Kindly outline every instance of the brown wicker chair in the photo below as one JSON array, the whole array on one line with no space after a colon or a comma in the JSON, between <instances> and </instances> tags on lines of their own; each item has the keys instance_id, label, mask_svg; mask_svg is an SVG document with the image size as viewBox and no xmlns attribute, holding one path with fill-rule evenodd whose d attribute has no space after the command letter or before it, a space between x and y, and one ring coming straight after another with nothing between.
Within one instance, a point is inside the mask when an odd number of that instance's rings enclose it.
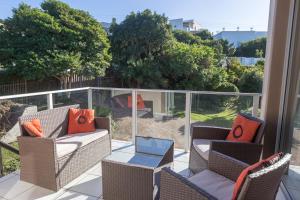
<instances>
[{"instance_id":1,"label":"brown wicker chair","mask_svg":"<svg viewBox=\"0 0 300 200\"><path fill-rule=\"evenodd\" d=\"M201 126L192 125L192 131L190 151L189 167L192 172L197 173L208 168L208 158L210 150L215 150L222 153L244 162L248 164L252 164L256 162L260 159L262 148L261 142L264 134L264 130L265 124L263 120L253 117L241 114L248 118L252 119L261 123L260 127L258 129L255 137L252 143L238 142L226 141L226 138L229 133L231 129L219 127Z\"/></svg>"},{"instance_id":2,"label":"brown wicker chair","mask_svg":"<svg viewBox=\"0 0 300 200\"><path fill-rule=\"evenodd\" d=\"M215 151L210 151L208 169L196 174L189 178L185 178L169 169L165 168L161 171L160 192L160 200L187 200L185 199L194 200L231 200L233 195L234 185L241 172L248 166L247 164L235 159ZM242 200L257 200L261 199L266 200L274 200L277 194L282 178L288 167L288 165L291 155L286 155L280 160L272 165L252 174L248 175L242 187L237 199Z\"/></svg>"},{"instance_id":3,"label":"brown wicker chair","mask_svg":"<svg viewBox=\"0 0 300 200\"><path fill-rule=\"evenodd\" d=\"M37 118L40 119L43 130L44 138L38 138L29 136L25 130L21 126L21 134L18 138L20 153L20 162L21 160L20 174L21 180L26 181L45 188L56 191L64 186L97 163L103 158L111 153L110 122L108 118L95 118L96 131L94 132L81 134L67 135L68 121L68 112L71 107L76 108L78 105L67 106L39 112L31 115L22 116L19 120L20 125L27 121Z\"/></svg>"}]
</instances>

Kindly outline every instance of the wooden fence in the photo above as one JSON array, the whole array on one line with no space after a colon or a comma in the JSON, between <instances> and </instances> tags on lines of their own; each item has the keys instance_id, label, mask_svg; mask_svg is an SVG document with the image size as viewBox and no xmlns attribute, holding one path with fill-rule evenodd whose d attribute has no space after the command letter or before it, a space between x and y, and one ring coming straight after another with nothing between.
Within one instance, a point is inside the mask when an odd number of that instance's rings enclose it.
<instances>
[{"instance_id":1,"label":"wooden fence","mask_svg":"<svg viewBox=\"0 0 300 200\"><path fill-rule=\"evenodd\" d=\"M40 81L13 80L10 83L0 84L0 96L6 95L19 94L34 92L48 91L53 90L57 90L62 89L59 80L52 78L49 79ZM71 88L88 87L99 86L98 83L98 79L80 76L75 75L71 77L67 80L71 82Z\"/></svg>"}]
</instances>

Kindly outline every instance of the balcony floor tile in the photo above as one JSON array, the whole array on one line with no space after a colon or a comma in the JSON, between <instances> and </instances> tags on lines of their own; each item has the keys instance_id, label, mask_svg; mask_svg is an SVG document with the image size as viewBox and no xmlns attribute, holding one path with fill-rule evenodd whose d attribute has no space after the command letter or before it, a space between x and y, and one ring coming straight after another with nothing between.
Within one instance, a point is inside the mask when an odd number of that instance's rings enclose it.
<instances>
[{"instance_id":1,"label":"balcony floor tile","mask_svg":"<svg viewBox=\"0 0 300 200\"><path fill-rule=\"evenodd\" d=\"M79 193L71 191L68 191L62 195L56 199L59 200L72 200L70 199L75 200L95 200L100 199L95 197L94 197Z\"/></svg>"},{"instance_id":2,"label":"balcony floor tile","mask_svg":"<svg viewBox=\"0 0 300 200\"><path fill-rule=\"evenodd\" d=\"M58 198L60 196L66 192L67 191L63 189L57 192L52 191L38 186L33 186L28 190L15 197L14 200L25 200L30 199L43 200L54 200Z\"/></svg>"},{"instance_id":3,"label":"balcony floor tile","mask_svg":"<svg viewBox=\"0 0 300 200\"><path fill-rule=\"evenodd\" d=\"M4 181L0 183L0 197L7 199L13 199L20 194L26 191L32 187L33 187L33 185L29 183L21 181L19 175L14 175Z\"/></svg>"},{"instance_id":4,"label":"balcony floor tile","mask_svg":"<svg viewBox=\"0 0 300 200\"><path fill-rule=\"evenodd\" d=\"M69 190L80 193L95 197L100 198L102 194L102 176L88 175L87 176L71 187Z\"/></svg>"}]
</instances>

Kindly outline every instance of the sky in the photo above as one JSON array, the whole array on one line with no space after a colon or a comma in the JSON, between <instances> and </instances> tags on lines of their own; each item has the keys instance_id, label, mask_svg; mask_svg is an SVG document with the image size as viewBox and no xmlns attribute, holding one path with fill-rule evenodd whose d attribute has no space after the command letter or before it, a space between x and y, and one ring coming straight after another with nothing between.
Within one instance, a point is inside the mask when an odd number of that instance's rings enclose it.
<instances>
[{"instance_id":1,"label":"sky","mask_svg":"<svg viewBox=\"0 0 300 200\"><path fill-rule=\"evenodd\" d=\"M87 11L99 21L104 22L111 22L111 18L115 17L119 23L132 11L137 12L146 9L150 9L160 14L165 14L170 19L184 18L185 19L194 19L200 23L202 27L207 29L215 33L225 28L225 30L236 30L238 26L242 30L250 30L251 27L258 31L267 31L268 24L269 8L270 0L61 0L67 3L72 7ZM42 0L0 0L0 19L4 19L12 15L12 8L16 8L22 2L26 3L34 7L39 7Z\"/></svg>"}]
</instances>

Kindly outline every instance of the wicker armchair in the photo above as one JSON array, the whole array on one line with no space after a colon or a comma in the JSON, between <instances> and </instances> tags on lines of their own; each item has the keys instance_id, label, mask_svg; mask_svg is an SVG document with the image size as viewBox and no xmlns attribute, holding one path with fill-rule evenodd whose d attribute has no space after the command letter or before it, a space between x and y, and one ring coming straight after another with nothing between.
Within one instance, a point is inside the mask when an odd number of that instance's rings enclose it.
<instances>
[{"instance_id":1,"label":"wicker armchair","mask_svg":"<svg viewBox=\"0 0 300 200\"><path fill-rule=\"evenodd\" d=\"M209 160L208 169L202 171L189 178L185 178L182 176L169 169L165 168L161 171L160 192L160 200L187 200L185 199L194 200L232 200L235 182L241 173L248 165L240 161L215 151L212 151L209 156ZM277 194L281 181L282 177L288 168L288 164L290 159L290 155L286 155L281 160L270 166L252 174L248 175L238 195L237 199L242 200L255 200L259 199L268 200L274 200Z\"/></svg>"},{"instance_id":2,"label":"wicker armchair","mask_svg":"<svg viewBox=\"0 0 300 200\"><path fill-rule=\"evenodd\" d=\"M262 148L261 142L264 134L264 129L265 125L264 121L254 117L246 117L261 123L261 124L257 131L256 135L252 143L238 142L226 141L226 138L229 133L231 129L227 128L218 127L202 126L192 126L192 130L190 152L189 167L192 172L197 173L208 168L208 159L210 150L215 150L222 153L244 162L248 164L252 164L256 162L260 159Z\"/></svg>"},{"instance_id":3,"label":"wicker armchair","mask_svg":"<svg viewBox=\"0 0 300 200\"><path fill-rule=\"evenodd\" d=\"M79 105L75 105L46 110L30 115L22 116L19 120L20 125L27 121L37 118L41 121L44 137L43 138L31 137L27 133L21 126L21 134L18 138L21 165L20 170L20 174L21 180L52 190L57 191L91 167L102 160L103 158L111 153L110 122L108 118L95 118L96 131L88 133L69 135L67 135L68 121L68 112L70 107L77 108Z\"/></svg>"}]
</instances>

